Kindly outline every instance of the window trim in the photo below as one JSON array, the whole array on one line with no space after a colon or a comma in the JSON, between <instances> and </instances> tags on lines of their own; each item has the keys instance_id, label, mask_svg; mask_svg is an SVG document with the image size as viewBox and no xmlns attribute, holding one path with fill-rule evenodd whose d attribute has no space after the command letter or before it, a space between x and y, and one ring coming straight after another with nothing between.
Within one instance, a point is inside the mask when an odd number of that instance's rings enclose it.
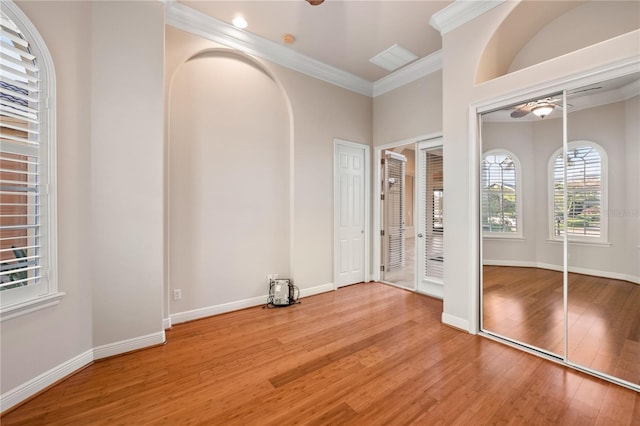
<instances>
[{"instance_id":1,"label":"window trim","mask_svg":"<svg viewBox=\"0 0 640 426\"><path fill-rule=\"evenodd\" d=\"M517 232L501 232L497 231L493 232L485 232L481 227L482 237L490 239L524 239L523 207L522 174L522 168L519 159L512 151L502 148L492 148L482 154L480 170L480 184L482 187L482 176L483 168L482 164L485 160L486 156L491 155L505 155L512 159L515 166L516 174L516 186L515 190L516 202L516 210ZM480 199L482 204L483 189L481 186L480 195Z\"/></svg>"},{"instance_id":2,"label":"window trim","mask_svg":"<svg viewBox=\"0 0 640 426\"><path fill-rule=\"evenodd\" d=\"M574 140L567 143L567 151L580 147L589 147L596 150L600 156L601 168L600 185L601 189L600 216L600 235L596 237L571 234L567 234L567 240L569 244L588 244L606 246L610 245L608 238L608 157L606 152L602 146L595 142L587 140ZM547 196L548 208L548 241L562 242L565 234L559 236L555 235L554 229L555 223L554 200L554 181L555 162L558 156L562 155L566 157L566 153L562 147L553 152L548 162L548 192Z\"/></svg>"},{"instance_id":3,"label":"window trim","mask_svg":"<svg viewBox=\"0 0 640 426\"><path fill-rule=\"evenodd\" d=\"M42 248L45 256L43 275L45 279L40 285L20 287L4 291L2 299L10 295L8 303L4 306L0 300L0 322L12 318L52 306L60 302L65 293L58 292L57 261L57 223L56 138L56 101L55 70L51 55L43 39L35 27L28 18L13 1L3 1L3 12L18 26L25 37L38 61L41 99L40 106L40 119L41 151L40 156L43 169L41 176L46 180L40 200L41 205L46 203L46 212L41 219Z\"/></svg>"}]
</instances>

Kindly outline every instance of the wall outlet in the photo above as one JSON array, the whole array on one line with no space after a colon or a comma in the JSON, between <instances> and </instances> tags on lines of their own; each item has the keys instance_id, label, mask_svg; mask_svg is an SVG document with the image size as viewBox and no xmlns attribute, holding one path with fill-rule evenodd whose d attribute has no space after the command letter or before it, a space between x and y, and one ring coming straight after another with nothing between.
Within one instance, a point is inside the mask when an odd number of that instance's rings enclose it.
<instances>
[{"instance_id":1,"label":"wall outlet","mask_svg":"<svg viewBox=\"0 0 640 426\"><path fill-rule=\"evenodd\" d=\"M277 280L278 278L278 274L269 274L268 273L267 278L269 281L273 280Z\"/></svg>"},{"instance_id":2,"label":"wall outlet","mask_svg":"<svg viewBox=\"0 0 640 426\"><path fill-rule=\"evenodd\" d=\"M176 301L181 300L182 298L182 294L181 289L174 289L173 292L173 300Z\"/></svg>"}]
</instances>

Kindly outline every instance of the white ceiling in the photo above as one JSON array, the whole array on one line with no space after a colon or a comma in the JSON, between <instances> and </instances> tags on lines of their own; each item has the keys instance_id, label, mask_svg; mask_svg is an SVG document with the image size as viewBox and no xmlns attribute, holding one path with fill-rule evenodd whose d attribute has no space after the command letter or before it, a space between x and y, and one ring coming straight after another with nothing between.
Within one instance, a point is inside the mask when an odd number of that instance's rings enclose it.
<instances>
[{"instance_id":1,"label":"white ceiling","mask_svg":"<svg viewBox=\"0 0 640 426\"><path fill-rule=\"evenodd\" d=\"M307 56L373 82L391 73L371 63L369 59L397 43L422 58L441 49L441 34L428 23L432 15L449 5L453 1L398 1L326 0L322 5L312 6L303 0L273 1L269 0L249 1L184 1L179 2L229 24L236 15L241 15L249 22L246 31L280 44ZM295 36L296 42L288 46L281 37L287 33Z\"/></svg>"}]
</instances>

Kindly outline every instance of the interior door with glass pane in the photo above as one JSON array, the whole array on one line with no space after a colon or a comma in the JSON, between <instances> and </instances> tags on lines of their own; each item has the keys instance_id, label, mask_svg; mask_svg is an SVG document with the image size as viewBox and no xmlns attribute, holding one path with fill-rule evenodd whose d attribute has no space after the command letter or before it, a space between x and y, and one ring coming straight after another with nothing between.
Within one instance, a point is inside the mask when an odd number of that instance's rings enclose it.
<instances>
[{"instance_id":1,"label":"interior door with glass pane","mask_svg":"<svg viewBox=\"0 0 640 426\"><path fill-rule=\"evenodd\" d=\"M417 227L418 247L417 255L418 269L417 289L422 292L437 297L443 297L443 271L444 261L443 242L444 232L443 209L444 198L443 177L443 161L442 138L434 140L419 142L417 148L416 160L418 193L417 192L418 214L416 222Z\"/></svg>"}]
</instances>

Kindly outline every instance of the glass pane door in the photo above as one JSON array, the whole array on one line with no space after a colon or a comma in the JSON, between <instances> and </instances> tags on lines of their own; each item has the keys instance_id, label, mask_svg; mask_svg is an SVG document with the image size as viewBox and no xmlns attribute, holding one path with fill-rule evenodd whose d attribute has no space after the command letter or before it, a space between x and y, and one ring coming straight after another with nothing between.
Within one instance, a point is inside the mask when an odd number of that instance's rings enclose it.
<instances>
[{"instance_id":1,"label":"glass pane door","mask_svg":"<svg viewBox=\"0 0 640 426\"><path fill-rule=\"evenodd\" d=\"M417 232L418 258L418 278L417 289L422 292L437 297L443 297L443 270L444 262L443 241L444 233L443 206L445 201L443 185L443 160L442 140L419 142L416 156L417 160L418 194L417 200L418 206Z\"/></svg>"}]
</instances>

